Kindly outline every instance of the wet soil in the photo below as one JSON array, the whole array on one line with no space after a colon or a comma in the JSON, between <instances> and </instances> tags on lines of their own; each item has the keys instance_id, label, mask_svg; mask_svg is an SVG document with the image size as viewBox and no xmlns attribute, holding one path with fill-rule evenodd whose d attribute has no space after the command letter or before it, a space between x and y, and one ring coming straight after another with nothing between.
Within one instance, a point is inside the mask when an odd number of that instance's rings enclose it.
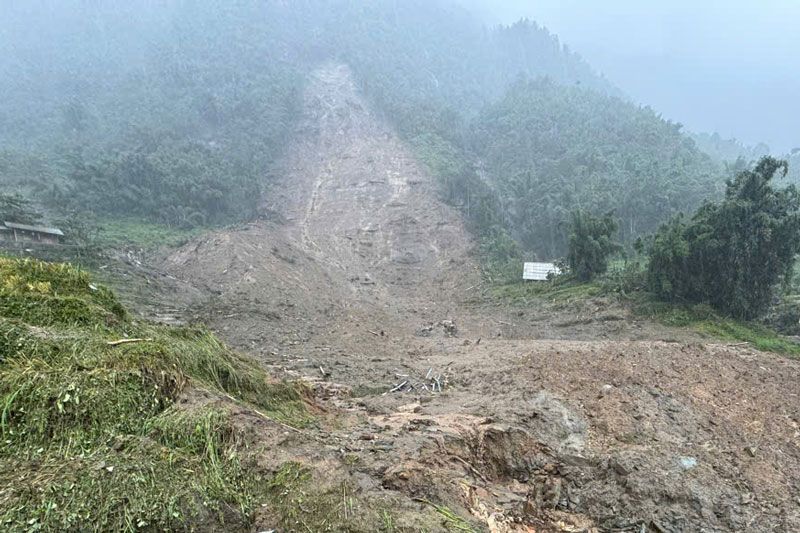
<instances>
[{"instance_id":1,"label":"wet soil","mask_svg":"<svg viewBox=\"0 0 800 533\"><path fill-rule=\"evenodd\" d=\"M158 270L184 288L176 302L185 320L202 320L232 345L256 356L276 377L307 381L320 419L320 426L295 432L243 411L239 416L257 440L269 443L259 460L270 469L289 459L313 466L328 477L348 479L364 497L391 500L400 515L416 513L427 501L444 504L490 531L800 532L800 363L740 346L707 343L688 333L669 329L632 317L621 303L599 298L568 305L543 303L516 309L487 299L472 240L458 212L438 201L435 180L360 95L346 66L328 63L315 72L306 90L304 118L295 133L296 140L274 172L261 219L244 227L209 234L174 251L157 263ZM255 524L257 530L271 529L267 515Z\"/></svg>"}]
</instances>

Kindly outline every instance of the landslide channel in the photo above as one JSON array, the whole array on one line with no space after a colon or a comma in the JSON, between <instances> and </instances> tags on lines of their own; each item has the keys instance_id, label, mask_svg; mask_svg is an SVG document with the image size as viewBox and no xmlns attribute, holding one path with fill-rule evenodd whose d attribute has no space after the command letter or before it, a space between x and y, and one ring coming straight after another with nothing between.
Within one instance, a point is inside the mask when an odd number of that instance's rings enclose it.
<instances>
[{"instance_id":1,"label":"landslide channel","mask_svg":"<svg viewBox=\"0 0 800 533\"><path fill-rule=\"evenodd\" d=\"M475 246L457 211L439 202L433 178L361 96L347 66L330 63L319 68L308 81L302 118L291 149L274 170L261 219L241 228L210 234L175 251L161 265L171 274L199 289L195 304L186 312L207 323L229 343L257 356L273 375L307 381L318 409L318 426L288 435L265 454L307 466L328 484L340 481L363 501L387 501L400 512L400 521L350 528L354 531L408 531L473 527L477 531L648 531L657 532L800 531L800 363L738 346L637 341L538 340L525 335L524 320L535 320L535 309L524 318L480 303L481 280L473 251ZM423 507L441 518L434 526L413 521ZM338 504L331 512L352 521L365 514ZM267 512L256 526L269 530L275 526Z\"/></svg>"}]
</instances>

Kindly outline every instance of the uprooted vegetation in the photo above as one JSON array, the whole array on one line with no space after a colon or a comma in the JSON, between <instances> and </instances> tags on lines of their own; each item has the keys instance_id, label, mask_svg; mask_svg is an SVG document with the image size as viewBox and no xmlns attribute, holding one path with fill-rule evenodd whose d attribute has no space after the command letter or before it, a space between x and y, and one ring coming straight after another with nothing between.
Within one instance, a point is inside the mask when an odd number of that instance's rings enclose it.
<instances>
[{"instance_id":1,"label":"uprooted vegetation","mask_svg":"<svg viewBox=\"0 0 800 533\"><path fill-rule=\"evenodd\" d=\"M248 470L238 449L240 436L226 407L184 407L177 402L188 389L205 390L253 407L273 419L298 427L311 421L297 388L271 379L250 360L225 347L215 336L199 328L171 328L134 321L109 289L93 286L85 272L71 266L0 257L0 476L0 522L4 531L44 531L95 530L99 531L180 530L200 523L246 524L258 494L264 491L259 475Z\"/></svg>"}]
</instances>

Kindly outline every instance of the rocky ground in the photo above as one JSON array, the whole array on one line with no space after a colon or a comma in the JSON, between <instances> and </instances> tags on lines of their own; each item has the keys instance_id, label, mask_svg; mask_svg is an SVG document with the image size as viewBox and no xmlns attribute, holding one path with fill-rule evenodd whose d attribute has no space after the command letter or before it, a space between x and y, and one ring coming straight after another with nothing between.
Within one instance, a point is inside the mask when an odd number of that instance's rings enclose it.
<instances>
[{"instance_id":1,"label":"rocky ground","mask_svg":"<svg viewBox=\"0 0 800 533\"><path fill-rule=\"evenodd\" d=\"M276 376L308 382L321 423L297 432L242 414L242 420L270 451L259 458L270 469L290 460L305 464L331 479L346 479L365 498L390 501L414 531L413 512L432 503L442 504L489 531L800 532L800 363L740 346L700 343L696 338L634 319L621 306L590 300L572 306L544 305L517 309L488 302L471 240L457 211L438 202L433 178L360 96L346 67L329 63L314 74L305 96L305 117L297 131L294 147L275 170L262 219L242 228L210 234L178 249L157 264L159 275L179 288L167 315L206 322L230 344L254 355ZM256 531L273 529L272 516L265 512L257 518Z\"/></svg>"}]
</instances>

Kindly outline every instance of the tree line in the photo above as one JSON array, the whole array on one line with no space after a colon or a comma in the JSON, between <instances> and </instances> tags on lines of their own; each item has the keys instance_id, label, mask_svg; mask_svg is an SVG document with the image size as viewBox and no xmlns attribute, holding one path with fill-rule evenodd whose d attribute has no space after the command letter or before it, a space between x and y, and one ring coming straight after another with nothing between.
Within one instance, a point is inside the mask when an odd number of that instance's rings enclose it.
<instances>
[{"instance_id":1,"label":"tree line","mask_svg":"<svg viewBox=\"0 0 800 533\"><path fill-rule=\"evenodd\" d=\"M690 216L678 214L652 234L636 243L647 259L646 279L648 290L664 301L708 303L718 310L738 318L753 319L762 315L772 306L779 284L791 280L797 255L800 251L800 193L795 185L781 186L775 182L776 178L785 178L789 169L788 162L765 156L751 169L743 170L727 183L724 198L717 202L707 201ZM618 226L611 212L600 217L578 210L571 217L568 256L573 275L585 281L605 272L608 257L619 249L613 239Z\"/></svg>"}]
</instances>

